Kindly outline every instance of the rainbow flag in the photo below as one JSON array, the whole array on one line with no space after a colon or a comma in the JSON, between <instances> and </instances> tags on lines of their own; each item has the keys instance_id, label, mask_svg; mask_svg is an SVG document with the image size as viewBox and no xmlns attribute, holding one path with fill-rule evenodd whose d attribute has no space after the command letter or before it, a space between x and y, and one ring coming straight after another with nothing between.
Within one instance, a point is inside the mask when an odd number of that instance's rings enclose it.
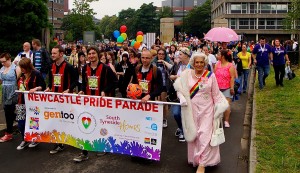
<instances>
[{"instance_id":1,"label":"rainbow flag","mask_svg":"<svg viewBox=\"0 0 300 173\"><path fill-rule=\"evenodd\" d=\"M198 84L201 80L201 79L205 77L209 78L211 76L212 72L211 72L207 70L206 70L201 77L190 90L190 98L192 99L196 94L199 90L199 84Z\"/></svg>"}]
</instances>

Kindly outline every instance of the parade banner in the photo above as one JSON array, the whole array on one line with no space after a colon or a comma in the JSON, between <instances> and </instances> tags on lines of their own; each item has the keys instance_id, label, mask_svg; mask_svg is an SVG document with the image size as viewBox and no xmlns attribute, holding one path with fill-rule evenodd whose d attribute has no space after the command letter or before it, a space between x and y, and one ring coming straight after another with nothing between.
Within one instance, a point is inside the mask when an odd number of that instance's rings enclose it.
<instances>
[{"instance_id":1,"label":"parade banner","mask_svg":"<svg viewBox=\"0 0 300 173\"><path fill-rule=\"evenodd\" d=\"M25 92L26 114L25 141L30 141L50 143L58 143L70 145L74 147L90 151L107 152L123 154L154 160L160 160L162 136L163 105L154 103L142 103L138 101L127 99L69 94L49 93L31 93Z\"/></svg>"}]
</instances>

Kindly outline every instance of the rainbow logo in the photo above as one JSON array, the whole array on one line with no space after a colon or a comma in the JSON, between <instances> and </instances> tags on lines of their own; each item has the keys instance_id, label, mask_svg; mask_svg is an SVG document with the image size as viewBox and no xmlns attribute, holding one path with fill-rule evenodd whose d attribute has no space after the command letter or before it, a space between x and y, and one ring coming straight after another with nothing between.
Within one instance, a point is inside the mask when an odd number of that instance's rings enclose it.
<instances>
[{"instance_id":1,"label":"rainbow logo","mask_svg":"<svg viewBox=\"0 0 300 173\"><path fill-rule=\"evenodd\" d=\"M82 123L85 129L88 129L91 124L91 118L87 117L83 117L82 119Z\"/></svg>"}]
</instances>

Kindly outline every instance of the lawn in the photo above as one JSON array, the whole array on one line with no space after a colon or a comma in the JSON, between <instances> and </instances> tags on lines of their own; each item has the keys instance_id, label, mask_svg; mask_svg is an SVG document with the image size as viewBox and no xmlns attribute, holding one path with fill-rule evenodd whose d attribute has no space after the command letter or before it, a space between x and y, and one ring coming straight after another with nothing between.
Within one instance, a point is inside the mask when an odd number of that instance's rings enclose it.
<instances>
[{"instance_id":1,"label":"lawn","mask_svg":"<svg viewBox=\"0 0 300 173\"><path fill-rule=\"evenodd\" d=\"M275 85L274 72L272 69L270 75L266 81L266 87L262 90L258 90L258 80L256 80L256 92L254 96L256 101L257 123L256 145L257 147L257 163L256 172L259 173L300 173L300 97L300 71L299 69L295 71L297 77L292 80L284 80L284 87L278 87Z\"/></svg>"}]
</instances>

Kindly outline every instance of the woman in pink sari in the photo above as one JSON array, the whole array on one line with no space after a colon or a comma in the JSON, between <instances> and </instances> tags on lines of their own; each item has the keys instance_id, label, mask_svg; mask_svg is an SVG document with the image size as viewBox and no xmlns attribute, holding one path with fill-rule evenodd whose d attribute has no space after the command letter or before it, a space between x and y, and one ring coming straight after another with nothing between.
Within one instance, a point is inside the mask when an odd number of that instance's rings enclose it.
<instances>
[{"instance_id":1,"label":"woman in pink sari","mask_svg":"<svg viewBox=\"0 0 300 173\"><path fill-rule=\"evenodd\" d=\"M192 69L186 69L175 82L174 86L178 94L181 104L187 104L187 106L182 108L182 120L183 128L186 140L188 143L188 163L193 164L193 166L198 166L197 173L205 173L205 166L212 166L217 165L220 161L220 155L219 146L212 147L210 143L214 127L214 117L219 117L218 115L225 111L228 105L226 101L224 105L224 99L220 93L216 78L214 74L206 69L208 62L208 57L202 53L194 53L191 58L189 63Z\"/></svg>"}]
</instances>

